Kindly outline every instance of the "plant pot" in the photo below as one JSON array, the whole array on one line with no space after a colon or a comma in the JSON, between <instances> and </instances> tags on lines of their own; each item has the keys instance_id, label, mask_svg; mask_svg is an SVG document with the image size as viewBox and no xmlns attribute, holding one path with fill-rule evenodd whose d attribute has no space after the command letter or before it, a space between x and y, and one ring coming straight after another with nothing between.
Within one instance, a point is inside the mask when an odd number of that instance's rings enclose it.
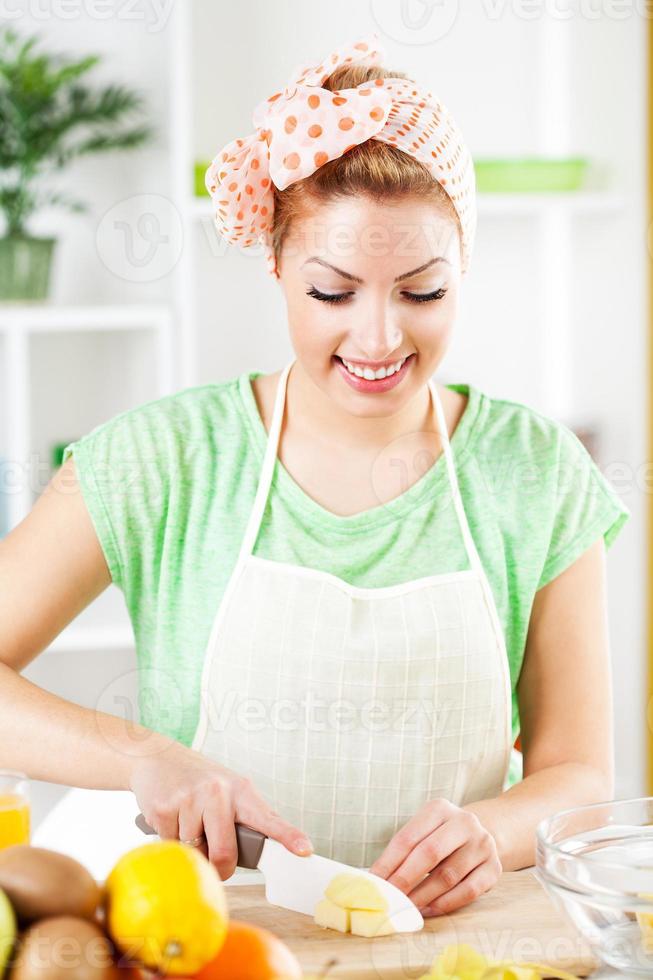
<instances>
[{"instance_id":1,"label":"plant pot","mask_svg":"<svg viewBox=\"0 0 653 980\"><path fill-rule=\"evenodd\" d=\"M39 238L28 236L10 235L0 238L0 301L26 300L30 302L47 299L53 250L56 243L56 238Z\"/></svg>"}]
</instances>

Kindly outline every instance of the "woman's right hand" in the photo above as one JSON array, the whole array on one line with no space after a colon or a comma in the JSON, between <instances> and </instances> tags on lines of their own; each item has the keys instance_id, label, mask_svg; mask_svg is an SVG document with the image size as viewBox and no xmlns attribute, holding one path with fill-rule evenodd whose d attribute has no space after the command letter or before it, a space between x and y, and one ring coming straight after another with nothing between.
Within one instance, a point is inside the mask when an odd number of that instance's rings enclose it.
<instances>
[{"instance_id":1,"label":"woman's right hand","mask_svg":"<svg viewBox=\"0 0 653 980\"><path fill-rule=\"evenodd\" d=\"M217 869L222 880L229 878L237 867L237 843L234 823L242 823L278 841L298 855L309 855L313 849L309 838L299 829L281 818L257 791L252 781L173 740L167 740L167 745L153 754L135 758L130 775L130 788L135 795L145 818L162 839L192 840L204 834L207 841L202 850Z\"/></svg>"}]
</instances>

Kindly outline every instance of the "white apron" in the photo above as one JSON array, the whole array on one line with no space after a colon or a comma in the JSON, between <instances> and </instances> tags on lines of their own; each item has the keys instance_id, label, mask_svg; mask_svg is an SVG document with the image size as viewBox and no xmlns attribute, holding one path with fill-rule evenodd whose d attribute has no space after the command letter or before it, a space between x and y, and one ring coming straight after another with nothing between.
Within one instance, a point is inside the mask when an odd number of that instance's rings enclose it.
<instances>
[{"instance_id":1,"label":"white apron","mask_svg":"<svg viewBox=\"0 0 653 980\"><path fill-rule=\"evenodd\" d=\"M493 596L469 530L460 495L443 410L435 384L429 380L454 503L470 565L469 569L419 578L389 587L359 588L328 572L259 557L253 554L276 462L290 361L282 371L256 496L238 559L216 614L209 637L202 674L200 716L192 747L251 780L273 809L310 836L316 853L359 867L369 868L399 828L429 799L446 798L457 805L498 795L505 787L511 753L511 684L505 643Z\"/></svg>"}]
</instances>

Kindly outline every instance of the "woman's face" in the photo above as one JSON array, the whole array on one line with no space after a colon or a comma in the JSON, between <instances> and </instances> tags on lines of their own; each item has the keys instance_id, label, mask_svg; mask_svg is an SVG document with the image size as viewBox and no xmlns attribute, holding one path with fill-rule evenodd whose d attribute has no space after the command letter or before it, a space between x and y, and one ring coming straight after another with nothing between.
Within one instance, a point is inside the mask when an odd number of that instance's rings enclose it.
<instances>
[{"instance_id":1,"label":"woman's face","mask_svg":"<svg viewBox=\"0 0 653 980\"><path fill-rule=\"evenodd\" d=\"M360 197L337 200L310 216L294 223L284 243L280 263L280 280L286 299L292 346L300 366L320 390L350 414L372 417L397 412L426 384L447 351L457 311L460 280L460 239L455 221L418 199L382 204Z\"/></svg>"}]
</instances>

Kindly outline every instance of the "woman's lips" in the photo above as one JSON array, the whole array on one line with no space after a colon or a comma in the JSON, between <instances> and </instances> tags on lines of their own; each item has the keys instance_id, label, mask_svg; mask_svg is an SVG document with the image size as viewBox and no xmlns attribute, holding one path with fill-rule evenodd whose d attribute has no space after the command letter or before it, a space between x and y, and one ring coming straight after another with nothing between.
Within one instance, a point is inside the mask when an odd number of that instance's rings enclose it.
<instances>
[{"instance_id":1,"label":"woman's lips","mask_svg":"<svg viewBox=\"0 0 653 980\"><path fill-rule=\"evenodd\" d=\"M413 362L415 355L414 353L407 357L400 369L388 377L376 380L370 380L362 378L350 373L338 356L333 355L334 360L340 372L344 377L348 384L355 390L364 393L381 393L389 390L399 384L410 368Z\"/></svg>"}]
</instances>

